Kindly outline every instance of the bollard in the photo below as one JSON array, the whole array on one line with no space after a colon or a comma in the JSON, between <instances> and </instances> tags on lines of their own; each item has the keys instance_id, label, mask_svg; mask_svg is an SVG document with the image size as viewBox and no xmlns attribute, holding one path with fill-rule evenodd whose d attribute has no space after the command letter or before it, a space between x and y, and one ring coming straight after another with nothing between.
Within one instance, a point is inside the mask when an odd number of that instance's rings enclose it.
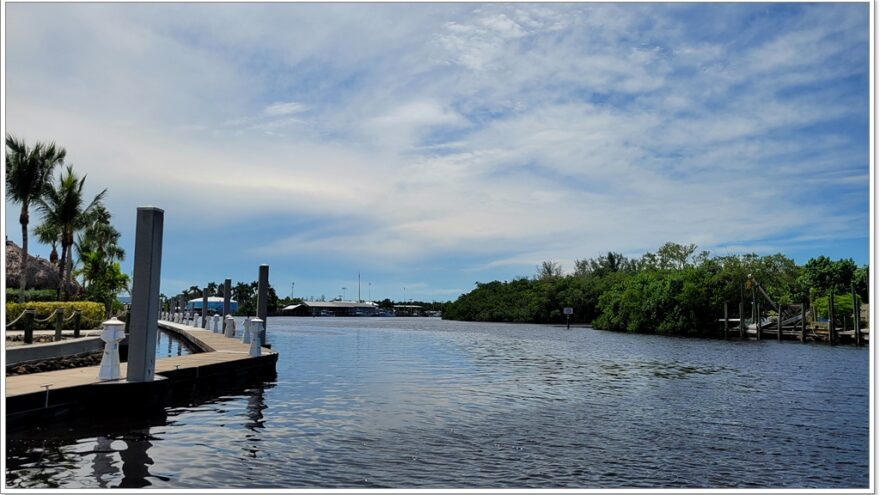
<instances>
[{"instance_id":1,"label":"bollard","mask_svg":"<svg viewBox=\"0 0 880 495\"><path fill-rule=\"evenodd\" d=\"M252 320L251 319L250 332L252 336L250 344L249 357L257 357L261 355L261 348L259 343L262 342L263 322L260 318L256 318Z\"/></svg>"},{"instance_id":2,"label":"bollard","mask_svg":"<svg viewBox=\"0 0 880 495\"><path fill-rule=\"evenodd\" d=\"M62 340L63 315L63 309L59 308L55 310L55 319L56 317L55 325L55 332L54 339L56 342Z\"/></svg>"},{"instance_id":3,"label":"bollard","mask_svg":"<svg viewBox=\"0 0 880 495\"><path fill-rule=\"evenodd\" d=\"M80 310L74 310L73 320L74 330L74 338L79 338L81 331L81 318L82 314Z\"/></svg>"},{"instance_id":4,"label":"bollard","mask_svg":"<svg viewBox=\"0 0 880 495\"><path fill-rule=\"evenodd\" d=\"M219 325L220 317L218 314L214 314L212 320L212 332L214 333L218 333L219 331Z\"/></svg>"},{"instance_id":5,"label":"bollard","mask_svg":"<svg viewBox=\"0 0 880 495\"><path fill-rule=\"evenodd\" d=\"M224 337L235 338L235 322L233 317L230 314L226 319L224 330Z\"/></svg>"},{"instance_id":6,"label":"bollard","mask_svg":"<svg viewBox=\"0 0 880 495\"><path fill-rule=\"evenodd\" d=\"M104 328L101 337L105 344L98 377L100 381L116 380L121 377L120 367L119 346L119 342L125 338L124 327L124 323L114 317L103 323Z\"/></svg>"},{"instance_id":7,"label":"bollard","mask_svg":"<svg viewBox=\"0 0 880 495\"><path fill-rule=\"evenodd\" d=\"M35 309L26 309L25 312L23 325L24 327L24 344L32 344L33 342L34 322L36 311Z\"/></svg>"},{"instance_id":8,"label":"bollard","mask_svg":"<svg viewBox=\"0 0 880 495\"><path fill-rule=\"evenodd\" d=\"M247 317L244 322L244 329L242 337L242 343L248 344L251 343L252 337L251 330L252 332L252 321L250 317Z\"/></svg>"}]
</instances>

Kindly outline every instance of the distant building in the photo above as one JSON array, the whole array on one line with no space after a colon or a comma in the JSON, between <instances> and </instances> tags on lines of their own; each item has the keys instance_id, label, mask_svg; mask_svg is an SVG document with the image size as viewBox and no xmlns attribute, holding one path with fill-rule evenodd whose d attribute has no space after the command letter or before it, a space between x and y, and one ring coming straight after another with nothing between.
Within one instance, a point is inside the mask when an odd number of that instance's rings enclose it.
<instances>
[{"instance_id":1,"label":"distant building","mask_svg":"<svg viewBox=\"0 0 880 495\"><path fill-rule=\"evenodd\" d=\"M394 305L394 312L396 316L422 316L423 311L423 307L419 305Z\"/></svg>"},{"instance_id":2,"label":"distant building","mask_svg":"<svg viewBox=\"0 0 880 495\"><path fill-rule=\"evenodd\" d=\"M380 310L376 303L370 302L325 301L304 301L301 303L295 304L284 307L281 311L284 315L293 316L380 316Z\"/></svg>"},{"instance_id":3,"label":"distant building","mask_svg":"<svg viewBox=\"0 0 880 495\"><path fill-rule=\"evenodd\" d=\"M217 314L222 314L223 309L224 297L213 296L208 298L208 314L216 313ZM188 301L185 308L190 311L196 310L201 314L203 299L201 298L196 298ZM236 300L230 300L230 313L235 313L238 309Z\"/></svg>"}]
</instances>

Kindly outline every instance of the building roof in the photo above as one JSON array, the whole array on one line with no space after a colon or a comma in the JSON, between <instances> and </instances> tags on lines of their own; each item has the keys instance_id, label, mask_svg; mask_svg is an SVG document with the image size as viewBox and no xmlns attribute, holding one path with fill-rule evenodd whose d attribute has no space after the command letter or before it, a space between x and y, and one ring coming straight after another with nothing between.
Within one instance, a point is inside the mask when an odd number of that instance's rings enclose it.
<instances>
[{"instance_id":1,"label":"building roof","mask_svg":"<svg viewBox=\"0 0 880 495\"><path fill-rule=\"evenodd\" d=\"M211 296L207 298L209 303L216 302L223 302L224 298L223 297L215 296ZM194 299L191 299L187 302L202 302L203 298L199 297ZM237 303L234 299L230 299L230 303Z\"/></svg>"},{"instance_id":2,"label":"building roof","mask_svg":"<svg viewBox=\"0 0 880 495\"><path fill-rule=\"evenodd\" d=\"M282 308L282 311L291 310L295 309L301 306L316 308L369 308L371 309L376 307L376 303L368 302L359 303L361 302L337 301L305 301L299 304L290 305Z\"/></svg>"}]
</instances>

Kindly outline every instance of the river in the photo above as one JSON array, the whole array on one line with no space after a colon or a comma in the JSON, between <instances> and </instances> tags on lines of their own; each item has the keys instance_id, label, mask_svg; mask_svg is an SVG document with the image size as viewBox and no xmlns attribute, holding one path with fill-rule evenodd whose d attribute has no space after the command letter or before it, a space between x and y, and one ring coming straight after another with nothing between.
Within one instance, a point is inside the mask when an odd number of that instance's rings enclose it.
<instances>
[{"instance_id":1,"label":"river","mask_svg":"<svg viewBox=\"0 0 880 495\"><path fill-rule=\"evenodd\" d=\"M164 417L143 423L119 418L99 424L84 420L7 433L7 487L294 488L300 487L539 488L634 488L673 487L752 488L867 488L869 480L869 354L866 348L768 341L723 341L628 334L550 326L450 322L431 318L269 318L268 340L280 356L275 380L169 409ZM171 349L166 342L159 351L172 356Z\"/></svg>"}]
</instances>

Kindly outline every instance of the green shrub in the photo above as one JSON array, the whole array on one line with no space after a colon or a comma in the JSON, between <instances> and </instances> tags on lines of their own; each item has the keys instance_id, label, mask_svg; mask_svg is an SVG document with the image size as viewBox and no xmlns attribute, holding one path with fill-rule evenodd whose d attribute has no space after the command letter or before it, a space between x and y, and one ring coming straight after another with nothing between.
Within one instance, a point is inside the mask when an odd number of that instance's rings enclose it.
<instances>
[{"instance_id":1,"label":"green shrub","mask_svg":"<svg viewBox=\"0 0 880 495\"><path fill-rule=\"evenodd\" d=\"M853 310L853 303L851 295L834 295L834 303L835 321L840 325L844 317L848 322L852 322ZM820 318L828 318L828 296L824 297L818 297L813 300L813 305L816 309L817 316ZM859 304L861 302L859 297Z\"/></svg>"},{"instance_id":2,"label":"green shrub","mask_svg":"<svg viewBox=\"0 0 880 495\"><path fill-rule=\"evenodd\" d=\"M88 329L97 328L104 321L105 311L105 306L100 303L84 301L76 301L72 302L48 302L6 303L6 315L8 323L14 320L26 309L36 309L35 320L47 319L58 308L63 308L65 319L71 316L74 310L78 309L82 312L81 329ZM55 321L51 319L47 322L38 322L34 324L34 329L54 329ZM20 330L24 328L21 320L12 329ZM64 328L72 328L72 322L66 322Z\"/></svg>"},{"instance_id":3,"label":"green shrub","mask_svg":"<svg viewBox=\"0 0 880 495\"><path fill-rule=\"evenodd\" d=\"M56 301L57 297L57 292L52 289L48 289L44 290L26 290L25 292L27 301L33 301L37 302L41 301L45 302ZM7 289L6 294L6 302L17 302L20 291L19 289Z\"/></svg>"}]
</instances>

